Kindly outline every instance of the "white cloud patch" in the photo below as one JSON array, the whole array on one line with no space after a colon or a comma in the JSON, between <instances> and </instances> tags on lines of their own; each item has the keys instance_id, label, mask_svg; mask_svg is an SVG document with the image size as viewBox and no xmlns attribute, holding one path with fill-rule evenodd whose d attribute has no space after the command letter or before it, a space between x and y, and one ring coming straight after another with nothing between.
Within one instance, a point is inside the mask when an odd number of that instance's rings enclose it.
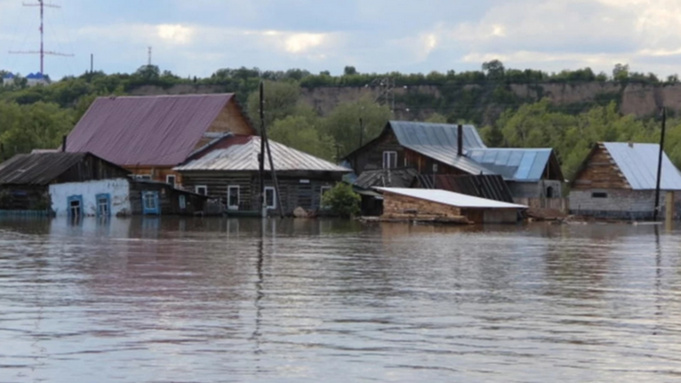
<instances>
[{"instance_id":1,"label":"white cloud patch","mask_svg":"<svg viewBox=\"0 0 681 383\"><path fill-rule=\"evenodd\" d=\"M326 34L300 33L296 33L286 37L284 46L286 51L294 54L307 52L312 49L323 45L326 38Z\"/></svg>"},{"instance_id":2,"label":"white cloud patch","mask_svg":"<svg viewBox=\"0 0 681 383\"><path fill-rule=\"evenodd\" d=\"M195 34L195 29L192 27L188 27L178 24L173 25L167 24L164 24L156 26L157 35L163 40L175 44L187 44L192 42L192 39Z\"/></svg>"}]
</instances>

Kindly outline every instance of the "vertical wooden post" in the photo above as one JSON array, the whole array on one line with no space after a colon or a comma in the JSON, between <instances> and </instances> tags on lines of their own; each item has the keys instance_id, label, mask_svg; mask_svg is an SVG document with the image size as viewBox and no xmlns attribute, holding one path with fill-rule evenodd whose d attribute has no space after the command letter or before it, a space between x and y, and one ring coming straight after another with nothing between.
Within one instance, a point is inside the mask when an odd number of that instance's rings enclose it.
<instances>
[{"instance_id":1,"label":"vertical wooden post","mask_svg":"<svg viewBox=\"0 0 681 383\"><path fill-rule=\"evenodd\" d=\"M672 230L672 224L674 216L674 191L667 191L666 195L665 206L665 226L668 230Z\"/></svg>"}]
</instances>

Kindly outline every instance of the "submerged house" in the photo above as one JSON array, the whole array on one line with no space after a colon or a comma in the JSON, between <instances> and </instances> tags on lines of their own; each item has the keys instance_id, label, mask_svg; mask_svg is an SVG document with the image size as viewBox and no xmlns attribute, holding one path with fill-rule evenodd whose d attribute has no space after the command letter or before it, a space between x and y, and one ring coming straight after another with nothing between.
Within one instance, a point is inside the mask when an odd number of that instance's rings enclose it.
<instances>
[{"instance_id":1,"label":"submerged house","mask_svg":"<svg viewBox=\"0 0 681 383\"><path fill-rule=\"evenodd\" d=\"M501 175L511 191L513 198L519 199L544 198L559 198L562 194L563 175L553 149L487 148L474 126L419 122L389 121L382 132L378 137L346 156L346 159L360 178L365 171L381 171L385 174L404 168L414 169L423 177L435 177L441 175ZM434 181L421 184L434 184Z\"/></svg>"},{"instance_id":2,"label":"submerged house","mask_svg":"<svg viewBox=\"0 0 681 383\"><path fill-rule=\"evenodd\" d=\"M237 103L234 94L223 94L170 95L150 96L101 97L96 99L65 140L65 152L89 152L118 165L132 172L136 178L164 182L174 185L182 185L182 180L173 168L186 160L190 154L228 132L236 134L248 135L255 134L255 130Z\"/></svg>"},{"instance_id":3,"label":"submerged house","mask_svg":"<svg viewBox=\"0 0 681 383\"><path fill-rule=\"evenodd\" d=\"M604 142L596 144L583 162L572 181L569 195L570 213L574 214L606 218L629 219L651 219L654 214L658 161L660 146L655 144L610 142ZM661 192L659 203L661 207L660 216L664 215L665 195L667 191L675 192L674 203L674 211L677 216L681 213L681 177L679 171L663 152L660 185Z\"/></svg>"},{"instance_id":4,"label":"submerged house","mask_svg":"<svg viewBox=\"0 0 681 383\"><path fill-rule=\"evenodd\" d=\"M80 153L46 152L48 153L19 154L0 164L0 209L10 211L52 211L68 213L69 209L78 214L116 214L129 208L120 199L127 197L127 192L121 192L128 189L128 171L114 164L88 153ZM82 186L78 192L68 186L76 184Z\"/></svg>"},{"instance_id":5,"label":"submerged house","mask_svg":"<svg viewBox=\"0 0 681 383\"><path fill-rule=\"evenodd\" d=\"M261 140L259 136L228 135L213 142L195 153L183 164L174 168L182 176L184 187L219 200L228 214L252 214L260 211L259 173L259 156L261 149ZM319 211L322 194L330 188L351 170L270 140L269 143L280 190L278 199L272 179L268 157L265 158L264 190L266 207L271 214L282 207L285 214L290 215L298 206L309 212Z\"/></svg>"},{"instance_id":6,"label":"submerged house","mask_svg":"<svg viewBox=\"0 0 681 383\"><path fill-rule=\"evenodd\" d=\"M38 212L44 214L75 217L86 216L97 216L101 217L136 214L190 214L202 210L205 197L178 190L165 183L132 180L128 170L89 153L39 152L28 154L19 154L0 164L0 210L11 213Z\"/></svg>"},{"instance_id":7,"label":"submerged house","mask_svg":"<svg viewBox=\"0 0 681 383\"><path fill-rule=\"evenodd\" d=\"M520 218L522 213L528 206L487 199L439 189L382 188L375 188L383 194L383 219L399 219L430 220L434 222L480 223L516 223Z\"/></svg>"}]
</instances>

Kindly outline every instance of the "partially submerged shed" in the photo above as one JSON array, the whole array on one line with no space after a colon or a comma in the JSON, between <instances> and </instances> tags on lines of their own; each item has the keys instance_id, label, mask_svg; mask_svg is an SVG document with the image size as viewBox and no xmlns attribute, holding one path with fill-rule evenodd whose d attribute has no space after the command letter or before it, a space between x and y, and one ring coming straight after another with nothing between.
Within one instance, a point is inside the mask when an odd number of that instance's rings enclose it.
<instances>
[{"instance_id":1,"label":"partially submerged shed","mask_svg":"<svg viewBox=\"0 0 681 383\"><path fill-rule=\"evenodd\" d=\"M390 219L406 219L478 223L516 223L527 206L482 198L438 189L379 188L375 188L384 194L383 218Z\"/></svg>"},{"instance_id":2,"label":"partially submerged shed","mask_svg":"<svg viewBox=\"0 0 681 383\"><path fill-rule=\"evenodd\" d=\"M654 214L658 161L660 148L658 144L615 142L603 142L595 145L580 167L571 183L571 190L569 195L570 211L573 214L603 218L628 219L651 219ZM678 217L681 212L681 173L663 152L661 169L660 188L662 192L675 192L674 213ZM666 200L663 193L659 200L662 214Z\"/></svg>"}]
</instances>

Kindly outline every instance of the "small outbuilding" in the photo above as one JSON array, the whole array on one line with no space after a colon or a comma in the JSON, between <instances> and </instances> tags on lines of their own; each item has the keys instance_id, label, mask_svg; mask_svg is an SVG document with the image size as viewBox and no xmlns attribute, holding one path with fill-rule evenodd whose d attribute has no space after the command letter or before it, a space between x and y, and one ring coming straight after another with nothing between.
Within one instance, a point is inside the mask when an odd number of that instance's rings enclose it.
<instances>
[{"instance_id":1,"label":"small outbuilding","mask_svg":"<svg viewBox=\"0 0 681 383\"><path fill-rule=\"evenodd\" d=\"M437 189L384 188L375 188L383 194L383 219L401 219L431 221L470 223L513 223L518 222L527 206L493 200Z\"/></svg>"},{"instance_id":2,"label":"small outbuilding","mask_svg":"<svg viewBox=\"0 0 681 383\"><path fill-rule=\"evenodd\" d=\"M658 144L603 142L595 145L580 167L571 183L571 190L569 195L570 213L578 215L618 219L649 219L654 216L658 161L660 148ZM663 152L660 182L660 218L664 215L667 192L675 192L673 212L678 218L681 208L681 174Z\"/></svg>"}]
</instances>

